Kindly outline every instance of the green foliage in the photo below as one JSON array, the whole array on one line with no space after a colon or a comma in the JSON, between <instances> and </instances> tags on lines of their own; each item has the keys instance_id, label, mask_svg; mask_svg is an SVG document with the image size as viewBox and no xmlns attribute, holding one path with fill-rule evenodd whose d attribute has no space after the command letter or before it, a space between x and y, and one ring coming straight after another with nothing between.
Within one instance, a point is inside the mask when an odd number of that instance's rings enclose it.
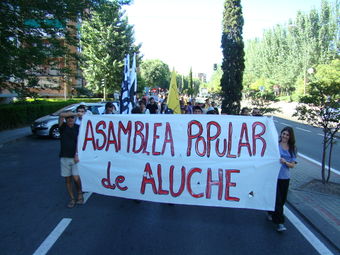
<instances>
[{"instance_id":1,"label":"green foliage","mask_svg":"<svg viewBox=\"0 0 340 255\"><path fill-rule=\"evenodd\" d=\"M85 9L97 4L100 0L85 0L81 1L71 0L47 1L24 1L2 0L0 3L0 39L1 43L0 52L0 89L6 88L16 92L20 95L27 96L27 87L33 87L38 84L31 82L38 73L41 65L54 64L58 63L58 57L68 55L72 58L76 57L70 51L67 45L76 45L77 41L74 25L83 14ZM70 70L62 69L62 75ZM61 36L65 43L60 43Z\"/></svg>"},{"instance_id":2,"label":"green foliage","mask_svg":"<svg viewBox=\"0 0 340 255\"><path fill-rule=\"evenodd\" d=\"M336 58L339 50L339 37L336 35L340 32L337 19L339 8L339 1L331 5L329 1L323 0L319 10L314 9L307 13L298 12L295 19L287 21L289 24L281 25L277 25L271 29L264 31L263 38L246 41L245 51L245 67L243 83L244 87L248 88L258 80L264 78L270 80L273 85L279 86L281 95L293 95L296 97L303 95L305 91L305 87L311 77L307 70L320 64L328 64L331 60Z\"/></svg>"},{"instance_id":3,"label":"green foliage","mask_svg":"<svg viewBox=\"0 0 340 255\"><path fill-rule=\"evenodd\" d=\"M223 59L222 66L223 74L221 80L222 109L222 113L233 114L238 114L240 111L240 102L242 98L242 80L244 68L244 45L242 35L242 30L244 22L242 13L241 0L225 0L224 4L223 21L222 45Z\"/></svg>"},{"instance_id":4,"label":"green foliage","mask_svg":"<svg viewBox=\"0 0 340 255\"><path fill-rule=\"evenodd\" d=\"M277 111L279 111L279 109L277 108L270 107L271 103L279 100L277 98L272 92L268 91L261 92L261 91L252 90L248 92L248 96L251 100L251 105L255 108L259 108L260 110L263 114L269 113L273 113Z\"/></svg>"},{"instance_id":5,"label":"green foliage","mask_svg":"<svg viewBox=\"0 0 340 255\"><path fill-rule=\"evenodd\" d=\"M209 91L212 93L219 93L221 92L221 88L220 83L222 76L223 73L220 64L217 68L217 70L213 72L212 76L207 86Z\"/></svg>"},{"instance_id":6,"label":"green foliage","mask_svg":"<svg viewBox=\"0 0 340 255\"><path fill-rule=\"evenodd\" d=\"M98 102L98 99L92 99L80 98L71 100L63 101L60 99L40 100L28 101L21 101L14 103L4 105L0 105L0 130L12 129L32 124L33 121L38 118L52 113L68 105L81 102Z\"/></svg>"},{"instance_id":7,"label":"green foliage","mask_svg":"<svg viewBox=\"0 0 340 255\"><path fill-rule=\"evenodd\" d=\"M157 60L149 60L143 61L141 65L140 64L141 76L143 80L144 80L147 87L151 87L155 88L159 87L164 89L168 89L169 88L170 80L170 76L171 74L168 65L161 61L162 60L155 59Z\"/></svg>"},{"instance_id":8,"label":"green foliage","mask_svg":"<svg viewBox=\"0 0 340 255\"><path fill-rule=\"evenodd\" d=\"M340 81L339 76L340 66L340 62L338 59L333 61L328 65L319 65L316 69L316 74L313 80L309 85L309 93L299 99L301 104L297 106L295 115L301 120L306 121L311 124L322 128L324 133L322 159L322 180L324 183L329 180L330 171L328 168L328 178L325 174L325 165L327 148L329 148L329 167L330 165L332 150L333 138L340 128Z\"/></svg>"},{"instance_id":9,"label":"green foliage","mask_svg":"<svg viewBox=\"0 0 340 255\"><path fill-rule=\"evenodd\" d=\"M112 93L120 88L123 75L123 69L124 65L123 61L126 54L132 54L138 51L140 46L134 46L134 37L133 26L129 25L128 21L123 12L119 3L115 1L102 4L91 12L91 16L83 21L81 29L81 40L80 42L82 50L82 66L83 74L87 82L86 87L95 93L102 92L105 87L108 93Z\"/></svg>"},{"instance_id":10,"label":"green foliage","mask_svg":"<svg viewBox=\"0 0 340 255\"><path fill-rule=\"evenodd\" d=\"M28 103L14 104L4 105L0 107L0 130L10 129L19 127L31 124L34 120L42 116L52 113L61 108L65 106L70 104L70 102L56 102L52 103L52 102L47 103L43 102L37 103Z\"/></svg>"}]
</instances>

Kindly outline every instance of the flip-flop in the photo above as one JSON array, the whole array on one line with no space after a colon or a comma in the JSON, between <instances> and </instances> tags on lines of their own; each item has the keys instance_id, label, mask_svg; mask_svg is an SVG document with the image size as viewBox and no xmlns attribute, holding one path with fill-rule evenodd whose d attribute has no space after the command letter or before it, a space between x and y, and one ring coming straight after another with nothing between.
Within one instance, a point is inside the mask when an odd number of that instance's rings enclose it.
<instances>
[{"instance_id":1,"label":"flip-flop","mask_svg":"<svg viewBox=\"0 0 340 255\"><path fill-rule=\"evenodd\" d=\"M82 194L77 196L79 197L78 198L76 202L77 205L81 205L84 204L84 198Z\"/></svg>"},{"instance_id":2,"label":"flip-flop","mask_svg":"<svg viewBox=\"0 0 340 255\"><path fill-rule=\"evenodd\" d=\"M71 199L67 205L68 208L73 208L74 207L76 203L75 199Z\"/></svg>"}]
</instances>

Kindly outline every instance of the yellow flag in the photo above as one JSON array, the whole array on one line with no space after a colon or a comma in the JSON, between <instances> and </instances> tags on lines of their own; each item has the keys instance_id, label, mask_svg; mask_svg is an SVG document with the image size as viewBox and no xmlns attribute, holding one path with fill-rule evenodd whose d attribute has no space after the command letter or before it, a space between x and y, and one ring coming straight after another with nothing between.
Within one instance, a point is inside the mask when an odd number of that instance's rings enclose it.
<instances>
[{"instance_id":1,"label":"yellow flag","mask_svg":"<svg viewBox=\"0 0 340 255\"><path fill-rule=\"evenodd\" d=\"M169 91L167 101L168 108L172 109L174 114L180 114L181 112L178 92L176 80L176 73L173 69L172 73L171 78Z\"/></svg>"}]
</instances>

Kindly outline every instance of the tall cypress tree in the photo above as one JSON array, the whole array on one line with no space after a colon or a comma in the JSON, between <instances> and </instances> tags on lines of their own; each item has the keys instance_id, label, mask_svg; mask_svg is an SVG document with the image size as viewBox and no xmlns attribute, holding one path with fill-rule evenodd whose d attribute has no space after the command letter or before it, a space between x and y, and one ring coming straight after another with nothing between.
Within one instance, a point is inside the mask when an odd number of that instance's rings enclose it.
<instances>
[{"instance_id":1,"label":"tall cypress tree","mask_svg":"<svg viewBox=\"0 0 340 255\"><path fill-rule=\"evenodd\" d=\"M238 114L240 110L240 103L242 96L242 83L244 67L244 45L242 35L242 30L244 22L242 13L241 0L225 0L222 26L223 24L222 43L223 60L222 65L223 74L221 80L221 87L223 100L222 101L222 113L233 114Z\"/></svg>"}]
</instances>

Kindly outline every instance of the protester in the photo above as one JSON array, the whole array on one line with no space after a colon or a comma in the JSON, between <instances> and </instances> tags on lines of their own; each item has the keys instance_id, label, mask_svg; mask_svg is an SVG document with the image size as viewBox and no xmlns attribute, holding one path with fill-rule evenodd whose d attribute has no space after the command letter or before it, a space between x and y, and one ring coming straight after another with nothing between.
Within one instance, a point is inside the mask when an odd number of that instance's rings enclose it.
<instances>
[{"instance_id":1,"label":"protester","mask_svg":"<svg viewBox=\"0 0 340 255\"><path fill-rule=\"evenodd\" d=\"M253 116L263 116L259 108L253 108L252 115Z\"/></svg>"},{"instance_id":2,"label":"protester","mask_svg":"<svg viewBox=\"0 0 340 255\"><path fill-rule=\"evenodd\" d=\"M203 114L203 111L201 107L199 106L194 106L193 109L193 114Z\"/></svg>"},{"instance_id":3,"label":"protester","mask_svg":"<svg viewBox=\"0 0 340 255\"><path fill-rule=\"evenodd\" d=\"M186 114L193 114L193 107L191 102L189 101L187 104L186 110Z\"/></svg>"},{"instance_id":4,"label":"protester","mask_svg":"<svg viewBox=\"0 0 340 255\"><path fill-rule=\"evenodd\" d=\"M167 97L164 97L164 98L161 104L161 109L160 113L163 114L164 114L165 109L166 111L167 105Z\"/></svg>"},{"instance_id":5,"label":"protester","mask_svg":"<svg viewBox=\"0 0 340 255\"><path fill-rule=\"evenodd\" d=\"M215 102L211 102L211 107L213 107L217 115L218 113L219 115L219 111L217 107L216 108L216 103Z\"/></svg>"},{"instance_id":6,"label":"protester","mask_svg":"<svg viewBox=\"0 0 340 255\"><path fill-rule=\"evenodd\" d=\"M105 109L103 113L104 114L114 114L116 112L116 108L114 104L111 102L107 102L105 105Z\"/></svg>"},{"instance_id":7,"label":"protester","mask_svg":"<svg viewBox=\"0 0 340 255\"><path fill-rule=\"evenodd\" d=\"M147 104L146 108L149 110L150 114L157 114L158 112L158 106L153 97L150 97L149 102L149 104Z\"/></svg>"},{"instance_id":8,"label":"protester","mask_svg":"<svg viewBox=\"0 0 340 255\"><path fill-rule=\"evenodd\" d=\"M88 114L91 112L86 110L86 106L84 105L80 105L76 108L76 112L81 114L77 115L75 122L75 124L79 125L80 126L82 121L83 115Z\"/></svg>"},{"instance_id":9,"label":"protester","mask_svg":"<svg viewBox=\"0 0 340 255\"><path fill-rule=\"evenodd\" d=\"M296 154L297 152L295 144L295 137L293 129L290 127L284 127L281 132L279 141L280 161L281 166L280 171L278 176L276 196L275 211L268 214L268 219L273 221L273 223L277 224L277 231L280 232L287 230L284 224L284 205L286 201L289 186L290 176L290 168L294 168L296 164Z\"/></svg>"},{"instance_id":10,"label":"protester","mask_svg":"<svg viewBox=\"0 0 340 255\"><path fill-rule=\"evenodd\" d=\"M185 101L184 100L180 100L180 106L181 114L185 114L186 112L186 108Z\"/></svg>"},{"instance_id":11,"label":"protester","mask_svg":"<svg viewBox=\"0 0 340 255\"><path fill-rule=\"evenodd\" d=\"M205 114L217 114L219 113L215 111L217 110L213 109L215 108L211 106L212 107L210 107L207 109L207 113Z\"/></svg>"},{"instance_id":12,"label":"protester","mask_svg":"<svg viewBox=\"0 0 340 255\"><path fill-rule=\"evenodd\" d=\"M142 113L140 107L136 106L137 107L134 107L131 111L132 114L141 114Z\"/></svg>"},{"instance_id":13,"label":"protester","mask_svg":"<svg viewBox=\"0 0 340 255\"><path fill-rule=\"evenodd\" d=\"M67 205L68 208L73 208L77 204L83 204L84 201L80 178L79 176L77 164L79 161L77 150L77 140L79 129L79 125L75 124L75 117L81 118L85 112L79 111L75 114L71 111L60 113L59 118L60 144L60 152L61 176L65 177L67 191L70 197L70 201ZM78 195L76 201L74 196L73 189L72 179L74 181ZM64 121L66 118L66 124Z\"/></svg>"},{"instance_id":14,"label":"protester","mask_svg":"<svg viewBox=\"0 0 340 255\"><path fill-rule=\"evenodd\" d=\"M240 115L249 116L250 116L250 112L249 108L245 107L244 106L241 110L241 111Z\"/></svg>"},{"instance_id":15,"label":"protester","mask_svg":"<svg viewBox=\"0 0 340 255\"><path fill-rule=\"evenodd\" d=\"M142 114L150 114L150 113L149 109L147 109L144 101L142 100L139 101L139 106Z\"/></svg>"}]
</instances>

